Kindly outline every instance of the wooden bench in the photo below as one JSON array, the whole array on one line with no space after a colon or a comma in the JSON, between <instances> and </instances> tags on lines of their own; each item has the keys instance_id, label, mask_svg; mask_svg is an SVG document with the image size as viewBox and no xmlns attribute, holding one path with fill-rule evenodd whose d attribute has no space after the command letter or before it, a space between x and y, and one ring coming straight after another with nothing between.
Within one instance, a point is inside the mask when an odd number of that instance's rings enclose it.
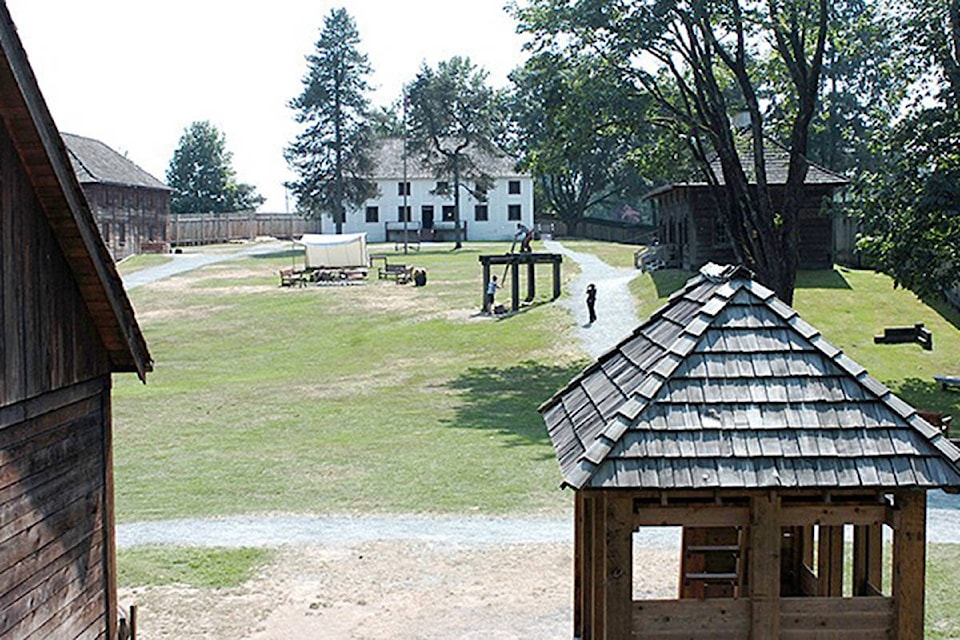
<instances>
[{"instance_id":1,"label":"wooden bench","mask_svg":"<svg viewBox=\"0 0 960 640\"><path fill-rule=\"evenodd\" d=\"M407 284L412 278L413 267L408 265L398 264L386 264L378 270L378 279L394 279L397 284Z\"/></svg>"},{"instance_id":2,"label":"wooden bench","mask_svg":"<svg viewBox=\"0 0 960 640\"><path fill-rule=\"evenodd\" d=\"M918 323L911 327L886 327L882 335L874 335L874 344L893 344L913 342L917 342L926 350L932 350L933 346L933 341L932 332L924 327L923 323Z\"/></svg>"},{"instance_id":3,"label":"wooden bench","mask_svg":"<svg viewBox=\"0 0 960 640\"><path fill-rule=\"evenodd\" d=\"M943 390L954 389L960 389L960 377L937 375L938 376L933 376L934 380L938 382Z\"/></svg>"},{"instance_id":4,"label":"wooden bench","mask_svg":"<svg viewBox=\"0 0 960 640\"><path fill-rule=\"evenodd\" d=\"M296 286L301 287L306 286L307 282L307 277L305 273L291 269L283 269L279 271L280 279L280 287L286 287Z\"/></svg>"}]
</instances>

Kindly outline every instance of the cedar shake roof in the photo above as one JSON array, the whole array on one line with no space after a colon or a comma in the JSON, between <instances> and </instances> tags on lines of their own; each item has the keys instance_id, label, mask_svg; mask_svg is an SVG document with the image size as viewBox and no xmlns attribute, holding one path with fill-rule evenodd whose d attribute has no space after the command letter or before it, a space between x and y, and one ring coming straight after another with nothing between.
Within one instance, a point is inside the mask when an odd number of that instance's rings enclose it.
<instances>
[{"instance_id":1,"label":"cedar shake roof","mask_svg":"<svg viewBox=\"0 0 960 640\"><path fill-rule=\"evenodd\" d=\"M764 138L764 154L768 185L785 185L787 180L790 154L786 148L770 139ZM846 178L814 163L808 161L808 170L804 181L804 185L819 185L840 187L850 183ZM707 182L695 180L674 183L658 187L645 195L644 199L652 198L675 189L684 188L705 188L709 186ZM752 151L752 147L747 146L741 147L740 159L742 166L751 184L756 182L756 175ZM725 181L719 157L715 157L710 163L712 172L717 178L720 185L724 185Z\"/></svg>"},{"instance_id":2,"label":"cedar shake roof","mask_svg":"<svg viewBox=\"0 0 960 640\"><path fill-rule=\"evenodd\" d=\"M167 186L124 156L118 153L105 144L95 139L64 133L61 135L66 145L72 166L81 184L94 183L137 187L170 191Z\"/></svg>"},{"instance_id":3,"label":"cedar shake roof","mask_svg":"<svg viewBox=\"0 0 960 640\"><path fill-rule=\"evenodd\" d=\"M66 149L41 93L5 3L0 0L0 116L16 148L30 181L30 185L71 268L78 287L98 331L114 371L137 372L142 380L153 366L147 346L113 261L102 241L88 204L70 162Z\"/></svg>"},{"instance_id":4,"label":"cedar shake roof","mask_svg":"<svg viewBox=\"0 0 960 640\"><path fill-rule=\"evenodd\" d=\"M376 142L372 156L374 164L373 179L393 179L402 180L404 175L403 156L403 138L387 138ZM526 175L516 169L517 160L505 154L497 156L484 153L475 154L469 148L465 151L477 160L481 169L494 178L521 177ZM434 169L424 164L421 155L408 146L406 174L408 180L425 179L436 180L436 173Z\"/></svg>"},{"instance_id":5,"label":"cedar shake roof","mask_svg":"<svg viewBox=\"0 0 960 640\"><path fill-rule=\"evenodd\" d=\"M909 406L837 348L769 290L753 280L747 269L709 264L632 334L540 407L559 462L564 484L576 488L690 489L920 487L960 486L959 450Z\"/></svg>"}]
</instances>

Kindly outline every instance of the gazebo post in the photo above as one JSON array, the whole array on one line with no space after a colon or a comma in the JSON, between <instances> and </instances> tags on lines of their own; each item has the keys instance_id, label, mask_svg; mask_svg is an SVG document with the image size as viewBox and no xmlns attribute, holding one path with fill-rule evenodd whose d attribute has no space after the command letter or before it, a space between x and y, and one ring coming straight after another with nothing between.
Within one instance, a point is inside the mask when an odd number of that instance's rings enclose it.
<instances>
[{"instance_id":1,"label":"gazebo post","mask_svg":"<svg viewBox=\"0 0 960 640\"><path fill-rule=\"evenodd\" d=\"M749 588L751 604L750 639L761 640L780 637L780 572L781 536L779 495L773 492L753 497L751 501L749 576Z\"/></svg>"},{"instance_id":2,"label":"gazebo post","mask_svg":"<svg viewBox=\"0 0 960 640\"><path fill-rule=\"evenodd\" d=\"M604 558L604 602L606 613L604 640L629 640L633 637L632 628L633 595L632 590L632 502L629 497L608 492L605 501L606 552Z\"/></svg>"},{"instance_id":3,"label":"gazebo post","mask_svg":"<svg viewBox=\"0 0 960 640\"><path fill-rule=\"evenodd\" d=\"M591 533L590 571L591 591L590 595L591 613L591 623L586 630L585 638L592 640L603 640L605 627L604 582L604 560L606 552L605 543L606 539L605 522L606 505L604 492L595 492L591 500L592 504Z\"/></svg>"},{"instance_id":4,"label":"gazebo post","mask_svg":"<svg viewBox=\"0 0 960 640\"><path fill-rule=\"evenodd\" d=\"M583 566L586 555L584 550L586 535L585 508L583 492L577 491L575 495L574 538L574 556L573 560L574 568L573 615L573 636L577 638L583 638L583 627L584 583L585 572Z\"/></svg>"},{"instance_id":5,"label":"gazebo post","mask_svg":"<svg viewBox=\"0 0 960 640\"><path fill-rule=\"evenodd\" d=\"M853 596L860 596L875 595L881 591L882 583L882 530L881 525L859 525L854 527L853 560Z\"/></svg>"},{"instance_id":6,"label":"gazebo post","mask_svg":"<svg viewBox=\"0 0 960 640\"><path fill-rule=\"evenodd\" d=\"M512 311L515 312L519 309L519 264L517 260L513 260L511 263L511 287L512 307Z\"/></svg>"},{"instance_id":7,"label":"gazebo post","mask_svg":"<svg viewBox=\"0 0 960 640\"><path fill-rule=\"evenodd\" d=\"M817 559L818 565L818 579L819 587L817 595L824 597L842 597L843 563L843 526L819 526L818 553Z\"/></svg>"},{"instance_id":8,"label":"gazebo post","mask_svg":"<svg viewBox=\"0 0 960 640\"><path fill-rule=\"evenodd\" d=\"M924 621L925 543L926 493L922 490L903 490L894 493L895 505L899 512L895 523L893 541L893 556L894 560L893 575L894 637L898 640L922 640Z\"/></svg>"}]
</instances>

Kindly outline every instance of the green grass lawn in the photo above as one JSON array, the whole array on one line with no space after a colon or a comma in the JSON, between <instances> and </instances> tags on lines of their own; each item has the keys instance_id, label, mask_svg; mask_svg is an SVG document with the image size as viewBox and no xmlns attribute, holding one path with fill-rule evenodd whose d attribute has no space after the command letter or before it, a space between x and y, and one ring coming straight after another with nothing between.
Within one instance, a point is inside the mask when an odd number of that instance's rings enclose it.
<instances>
[{"instance_id":1,"label":"green grass lawn","mask_svg":"<svg viewBox=\"0 0 960 640\"><path fill-rule=\"evenodd\" d=\"M478 316L482 293L479 254L506 252L508 245L470 245L455 254L445 248L389 258L427 268L429 280L424 289L374 281L364 286L279 289L276 270L290 264L289 252L230 261L131 292L157 367L145 387L129 376L117 379L114 404L118 519L122 521L274 511L313 512L555 512L572 497L558 490L559 473L536 407L580 370L586 361L571 339L573 324L566 312L546 303L551 292L547 270L538 277L539 296L525 313L499 320Z\"/></svg>"},{"instance_id":2,"label":"green grass lawn","mask_svg":"<svg viewBox=\"0 0 960 640\"><path fill-rule=\"evenodd\" d=\"M157 367L145 387L126 375L117 378L115 397L117 500L120 521L257 512L554 512L568 504L570 495L556 490L560 475L536 408L587 363L574 338L574 324L565 311L549 303L550 269L539 270L537 299L525 312L506 319L481 318L481 253L504 253L509 244L469 244L457 253L444 246L400 256L391 245L371 246L371 252L390 253L390 260L427 268L428 286L419 288L375 281L356 287L278 288L276 272L293 260L289 251L229 261L131 292ZM893 289L890 279L870 271L838 270L800 273L795 305L802 315L879 379L916 406L960 415L960 393L941 391L931 378L938 373L957 374L960 337L954 316L922 304L909 292ZM631 286L644 316L659 306L690 275L676 270L640 275ZM934 332L935 350L928 352L915 345L874 345L871 337L885 326L923 322ZM632 262L632 247L572 241L575 251L595 250L614 263ZM564 262L565 281L577 271L570 260ZM509 282L498 298L508 299Z\"/></svg>"},{"instance_id":3,"label":"green grass lawn","mask_svg":"<svg viewBox=\"0 0 960 640\"><path fill-rule=\"evenodd\" d=\"M133 256L123 260L117 264L117 268L122 277L143 269L160 265L171 261L172 257L165 254L142 254Z\"/></svg>"},{"instance_id":4,"label":"green grass lawn","mask_svg":"<svg viewBox=\"0 0 960 640\"><path fill-rule=\"evenodd\" d=\"M157 586L179 584L199 588L227 588L239 586L254 577L256 571L271 561L274 556L273 550L245 548L234 549L154 546L118 550L118 584L121 588L151 585Z\"/></svg>"}]
</instances>

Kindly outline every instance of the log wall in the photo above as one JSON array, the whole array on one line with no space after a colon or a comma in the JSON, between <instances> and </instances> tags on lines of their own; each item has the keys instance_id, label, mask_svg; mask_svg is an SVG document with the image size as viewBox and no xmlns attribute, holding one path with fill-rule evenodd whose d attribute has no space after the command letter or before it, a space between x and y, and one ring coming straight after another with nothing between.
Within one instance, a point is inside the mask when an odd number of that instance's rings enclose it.
<instances>
[{"instance_id":1,"label":"log wall","mask_svg":"<svg viewBox=\"0 0 960 640\"><path fill-rule=\"evenodd\" d=\"M112 548L107 537L113 533L107 506L111 503L105 449L109 436L109 376L70 387L0 409L0 638L98 638L109 628L109 617L115 609L113 589L108 586L113 578Z\"/></svg>"}]
</instances>

